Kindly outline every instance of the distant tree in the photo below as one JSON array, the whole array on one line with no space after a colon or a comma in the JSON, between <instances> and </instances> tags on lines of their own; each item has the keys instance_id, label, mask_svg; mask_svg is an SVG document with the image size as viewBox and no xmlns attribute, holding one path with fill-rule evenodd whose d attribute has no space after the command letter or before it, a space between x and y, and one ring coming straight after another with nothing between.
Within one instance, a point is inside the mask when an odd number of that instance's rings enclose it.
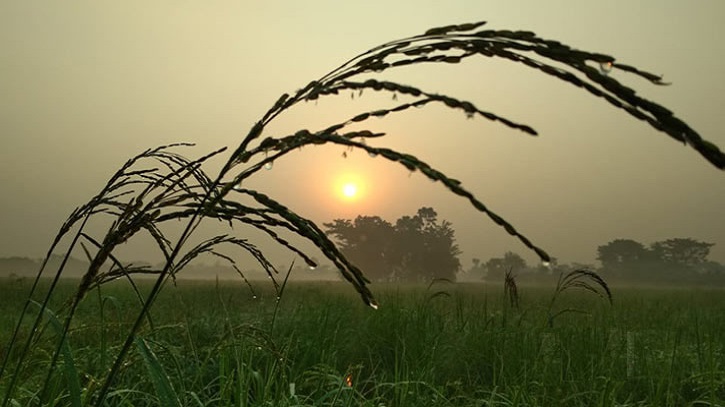
<instances>
[{"instance_id":1,"label":"distant tree","mask_svg":"<svg viewBox=\"0 0 725 407\"><path fill-rule=\"evenodd\" d=\"M466 272L468 279L480 280L485 278L486 271L485 267L485 263L482 262L480 258L472 258L472 264L470 268Z\"/></svg>"},{"instance_id":2,"label":"distant tree","mask_svg":"<svg viewBox=\"0 0 725 407\"><path fill-rule=\"evenodd\" d=\"M371 278L378 281L429 281L436 278L445 278L454 280L460 267L460 251L455 241L455 233L450 223L446 221L438 222L436 212L431 208L422 207L414 216L404 216L398 219L394 225L376 216L358 216L354 222L339 219L323 225L327 228L327 233L333 236L339 242L343 252Z\"/></svg>"},{"instance_id":3,"label":"distant tree","mask_svg":"<svg viewBox=\"0 0 725 407\"><path fill-rule=\"evenodd\" d=\"M338 242L342 251L350 260L364 271L366 276L374 281L384 280L389 278L396 266L395 262L391 255L391 247L396 237L396 232L393 225L377 216L357 216L354 221L349 220L337 219L330 223L325 223L326 233L333 236Z\"/></svg>"},{"instance_id":4,"label":"distant tree","mask_svg":"<svg viewBox=\"0 0 725 407\"><path fill-rule=\"evenodd\" d=\"M674 238L652 243L649 248L638 242L627 239L617 239L597 248L598 258L602 265L603 271L625 277L668 279L673 282L681 279L683 273L718 274L719 269L716 264L708 263L707 257L713 244L688 238Z\"/></svg>"},{"instance_id":5,"label":"distant tree","mask_svg":"<svg viewBox=\"0 0 725 407\"><path fill-rule=\"evenodd\" d=\"M13 256L14 257L0 258L0 273L5 275L14 274L21 276L34 275L37 271L39 264L38 262L30 258Z\"/></svg>"},{"instance_id":6,"label":"distant tree","mask_svg":"<svg viewBox=\"0 0 725 407\"><path fill-rule=\"evenodd\" d=\"M652 252L641 243L630 239L616 239L608 243L597 248L597 259L602 263L602 269L608 272L619 273L634 273L641 272L645 266L652 263L653 257Z\"/></svg>"},{"instance_id":7,"label":"distant tree","mask_svg":"<svg viewBox=\"0 0 725 407\"><path fill-rule=\"evenodd\" d=\"M399 267L392 279L410 281L419 280L428 281L437 278L455 279L455 275L460 268L460 251L455 241L455 233L450 223L446 221L438 222L436 213L432 208L424 207L418 210L415 216L403 216L395 222L396 238L394 246L394 255Z\"/></svg>"},{"instance_id":8,"label":"distant tree","mask_svg":"<svg viewBox=\"0 0 725 407\"><path fill-rule=\"evenodd\" d=\"M520 271L527 268L526 261L521 256L513 252L509 251L504 254L504 257L490 259L484 264L487 271L486 278L488 280L503 280L506 272L510 270L515 271Z\"/></svg>"},{"instance_id":9,"label":"distant tree","mask_svg":"<svg viewBox=\"0 0 725 407\"><path fill-rule=\"evenodd\" d=\"M652 251L659 260L668 266L693 268L706 262L711 248L715 244L698 241L690 238L674 238L656 242L651 245Z\"/></svg>"}]
</instances>

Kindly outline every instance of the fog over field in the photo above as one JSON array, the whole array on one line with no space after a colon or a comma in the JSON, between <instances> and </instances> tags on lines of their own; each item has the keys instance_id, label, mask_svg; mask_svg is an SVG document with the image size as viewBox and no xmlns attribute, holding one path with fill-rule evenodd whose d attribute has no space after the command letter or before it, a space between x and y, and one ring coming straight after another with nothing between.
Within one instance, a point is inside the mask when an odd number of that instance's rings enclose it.
<instances>
[{"instance_id":1,"label":"fog over field","mask_svg":"<svg viewBox=\"0 0 725 407\"><path fill-rule=\"evenodd\" d=\"M520 2L458 1L442 3L428 1L343 3L328 1L264 3L260 2L30 2L8 1L0 3L0 257L41 258L67 215L97 192L116 169L135 153L166 143L191 142L198 146L178 151L196 157L223 146L234 147L283 92L293 92L357 54L387 41L421 33L431 27L485 20L492 29L522 29L586 50L613 55L618 61L662 75L671 86L657 86L626 72L612 71L611 76L671 110L706 139L725 147L722 118L725 101L725 27L721 22L725 9L723 1L634 3L622 0L604 2L530 1ZM597 247L620 237L648 244L671 238L689 238L714 244L709 259L725 264L725 186L722 172L705 161L698 153L578 88L510 62L481 58L458 65L402 67L384 74L384 78L474 102L478 107L534 127L540 135L536 138L480 118L468 121L463 112L432 106L365 124L390 136L367 142L408 152L449 174L552 255L566 262L595 263ZM379 216L391 222L426 205L454 227L464 268L475 258L486 259L514 250L533 263L535 256L459 197L396 164L337 146L307 147L277 163L249 184L320 224L361 215ZM281 136L302 129L318 130L365 110L393 103L389 97L367 93L332 98L294 108L266 132ZM150 241L125 246L121 254L128 260L161 261ZM248 235L279 264L289 264L294 256L259 235ZM218 158L206 169L212 174L224 161ZM102 233L108 225L97 224L95 230Z\"/></svg>"}]
</instances>

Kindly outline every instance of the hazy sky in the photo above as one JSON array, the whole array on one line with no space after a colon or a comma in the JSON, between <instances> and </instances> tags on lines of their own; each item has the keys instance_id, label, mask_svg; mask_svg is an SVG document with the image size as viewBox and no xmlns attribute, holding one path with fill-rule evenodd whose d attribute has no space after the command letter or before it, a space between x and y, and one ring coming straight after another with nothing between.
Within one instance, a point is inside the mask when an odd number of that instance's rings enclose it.
<instances>
[{"instance_id":1,"label":"hazy sky","mask_svg":"<svg viewBox=\"0 0 725 407\"><path fill-rule=\"evenodd\" d=\"M460 1L269 2L235 1L0 1L0 255L42 256L68 212L94 195L127 158L149 147L182 140L198 144L186 152L193 157L225 145L235 146L251 126L284 92L292 92L359 53L388 40L418 34L433 26L487 20L491 28L529 30L578 48L610 54L618 60L663 75L673 86L659 87L620 71L612 74L648 98L665 105L707 139L725 148L721 117L725 106L725 33L723 1ZM616 238L632 238L646 244L673 237L688 237L715 243L711 258L725 263L725 176L690 149L582 91L557 80L504 61L479 59L461 66L399 69L385 78L473 101L481 108L533 126L541 134L537 139L481 119L466 120L464 115L435 106L390 119L370 122L370 127L390 134L375 144L404 150L447 172L551 254L566 262L594 262L597 246ZM369 213L392 221L423 206L432 206L455 227L467 268L471 257L489 258L510 249L533 259L526 249L462 200L448 193L441 185L360 151L343 158L341 147L317 147L294 154L257 178L255 186L319 223ZM353 101L346 95L290 111L268 130L280 136L301 128L317 130L374 106L390 106L390 99L366 95ZM359 178L363 194L354 202L341 201L334 184L346 174ZM143 259L151 252L138 245L132 254Z\"/></svg>"}]
</instances>

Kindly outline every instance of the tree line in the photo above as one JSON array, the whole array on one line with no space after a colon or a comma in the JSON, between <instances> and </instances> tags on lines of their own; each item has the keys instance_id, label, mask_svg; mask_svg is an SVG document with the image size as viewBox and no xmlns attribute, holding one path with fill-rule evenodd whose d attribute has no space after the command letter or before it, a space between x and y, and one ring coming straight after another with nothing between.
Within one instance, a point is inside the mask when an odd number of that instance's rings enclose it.
<instances>
[{"instance_id":1,"label":"tree line","mask_svg":"<svg viewBox=\"0 0 725 407\"><path fill-rule=\"evenodd\" d=\"M506 272L511 270L519 274L551 274L581 269L596 271L607 279L640 282L660 282L704 279L710 277L725 277L725 265L707 259L714 244L689 238L672 238L652 243L648 246L631 239L616 239L597 247L597 259L601 266L579 263L561 264L555 259L548 265L530 265L518 254L510 251L499 257L494 257L485 262L475 257L471 268L465 273L469 276L481 278L491 281L503 280Z\"/></svg>"},{"instance_id":2,"label":"tree line","mask_svg":"<svg viewBox=\"0 0 725 407\"><path fill-rule=\"evenodd\" d=\"M652 279L671 280L712 276L725 276L725 265L708 259L713 243L704 242L689 238L673 238L655 242L647 246L632 239L616 239L596 248L599 265L574 263L561 265L555 258L548 264L529 265L521 255L510 251L486 261L474 257L470 268L463 269L460 259L461 251L456 243L454 230L451 223L445 220L439 220L436 211L429 207L421 207L413 216L402 216L393 223L387 221L378 216L359 216L354 219L337 219L330 223L325 223L326 233L335 239L346 256L363 270L372 281L401 282L429 281L442 278L453 280L462 275L468 279L494 281L503 280L507 271L511 270L519 275L542 276L579 269L585 269L599 272L602 276L615 279L652 281Z\"/></svg>"}]
</instances>

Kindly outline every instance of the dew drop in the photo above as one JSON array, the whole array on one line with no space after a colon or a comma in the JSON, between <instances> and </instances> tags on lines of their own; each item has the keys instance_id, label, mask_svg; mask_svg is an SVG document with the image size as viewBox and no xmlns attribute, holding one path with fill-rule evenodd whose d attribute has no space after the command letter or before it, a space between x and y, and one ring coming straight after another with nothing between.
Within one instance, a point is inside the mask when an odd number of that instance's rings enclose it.
<instances>
[{"instance_id":1,"label":"dew drop","mask_svg":"<svg viewBox=\"0 0 725 407\"><path fill-rule=\"evenodd\" d=\"M317 267L313 265L309 265L309 270L310 270L314 271Z\"/></svg>"},{"instance_id":2,"label":"dew drop","mask_svg":"<svg viewBox=\"0 0 725 407\"><path fill-rule=\"evenodd\" d=\"M375 310L378 310L379 306L376 301L370 301L369 304L369 306Z\"/></svg>"},{"instance_id":3,"label":"dew drop","mask_svg":"<svg viewBox=\"0 0 725 407\"><path fill-rule=\"evenodd\" d=\"M550 268L551 267L551 263L548 261L543 261L542 260L541 265L546 268Z\"/></svg>"},{"instance_id":4,"label":"dew drop","mask_svg":"<svg viewBox=\"0 0 725 407\"><path fill-rule=\"evenodd\" d=\"M265 163L264 166L263 166L265 170L271 170L273 167L273 162L272 161Z\"/></svg>"},{"instance_id":5,"label":"dew drop","mask_svg":"<svg viewBox=\"0 0 725 407\"><path fill-rule=\"evenodd\" d=\"M253 295L252 298L254 300L258 299L257 295Z\"/></svg>"},{"instance_id":6,"label":"dew drop","mask_svg":"<svg viewBox=\"0 0 725 407\"><path fill-rule=\"evenodd\" d=\"M377 157L378 154L374 151L369 151L368 154L371 158L373 158Z\"/></svg>"},{"instance_id":7,"label":"dew drop","mask_svg":"<svg viewBox=\"0 0 725 407\"><path fill-rule=\"evenodd\" d=\"M600 62L600 72L605 75L606 75L610 73L613 67L613 64L610 60L609 62Z\"/></svg>"},{"instance_id":8,"label":"dew drop","mask_svg":"<svg viewBox=\"0 0 725 407\"><path fill-rule=\"evenodd\" d=\"M276 300L278 303L281 299L281 297L279 296L278 297L277 295Z\"/></svg>"}]
</instances>

